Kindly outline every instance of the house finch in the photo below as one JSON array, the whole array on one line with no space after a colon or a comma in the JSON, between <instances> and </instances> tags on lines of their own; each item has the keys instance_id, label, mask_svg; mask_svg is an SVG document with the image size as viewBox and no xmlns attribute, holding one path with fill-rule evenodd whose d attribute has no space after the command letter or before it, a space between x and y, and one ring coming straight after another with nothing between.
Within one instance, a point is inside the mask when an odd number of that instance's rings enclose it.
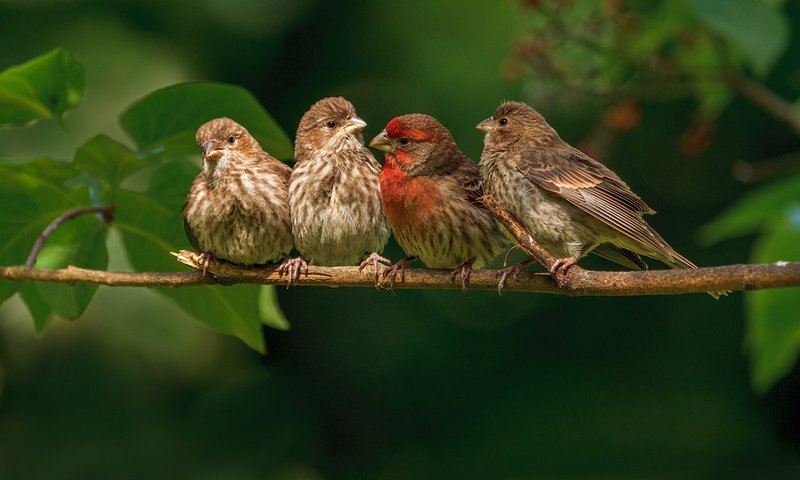
<instances>
[{"instance_id":1,"label":"house finch","mask_svg":"<svg viewBox=\"0 0 800 480\"><path fill-rule=\"evenodd\" d=\"M558 259L550 274L563 274L584 255L592 252L633 269L647 269L640 255L658 259L673 268L697 268L693 263L678 253L654 230L643 219L643 215L656 213L612 171L562 140L541 115L528 105L518 102L507 102L500 105L492 116L479 123L476 127L485 132L485 144L480 163L486 192L494 197L498 203L518 218L541 245ZM529 261L507 270L501 279L500 288L509 274L516 275ZM716 297L725 292L709 292Z\"/></svg>"},{"instance_id":2,"label":"house finch","mask_svg":"<svg viewBox=\"0 0 800 480\"><path fill-rule=\"evenodd\" d=\"M332 266L355 264L362 260L360 268L372 264L377 284L378 263L392 264L379 255L388 240L389 230L381 205L379 178L381 167L364 144L361 131L367 124L358 117L352 104L341 96L318 100L302 117L297 132L295 148L296 163L291 175L289 190L292 220L292 231L297 249L303 257L291 260L290 281L307 269L305 258L312 264Z\"/></svg>"},{"instance_id":3,"label":"house finch","mask_svg":"<svg viewBox=\"0 0 800 480\"><path fill-rule=\"evenodd\" d=\"M182 211L185 231L192 246L204 255L204 275L211 262L220 259L242 265L259 264L284 258L293 247L288 196L288 183L291 169L265 152L245 128L229 118L217 118L206 123L197 130L196 139L203 153L202 172L195 178Z\"/></svg>"},{"instance_id":4,"label":"house finch","mask_svg":"<svg viewBox=\"0 0 800 480\"><path fill-rule=\"evenodd\" d=\"M395 264L384 275L392 275L392 286L399 270L402 279L407 264L418 257L430 268L455 268L452 278L460 275L463 289L467 290L471 268L489 263L509 242L491 213L479 201L482 191L479 169L457 146L448 130L432 117L420 113L395 117L369 145L385 151L386 162L380 176L381 197L386 215L399 244L409 256Z\"/></svg>"}]
</instances>

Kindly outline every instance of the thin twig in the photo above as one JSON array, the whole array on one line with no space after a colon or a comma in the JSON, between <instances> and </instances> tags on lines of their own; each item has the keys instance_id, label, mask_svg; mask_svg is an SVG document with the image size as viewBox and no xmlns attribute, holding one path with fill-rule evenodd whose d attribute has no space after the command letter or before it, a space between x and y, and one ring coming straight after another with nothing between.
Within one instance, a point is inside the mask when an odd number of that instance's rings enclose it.
<instances>
[{"instance_id":1,"label":"thin twig","mask_svg":"<svg viewBox=\"0 0 800 480\"><path fill-rule=\"evenodd\" d=\"M659 270L620 272L607 272L580 270L570 271L571 286L560 288L547 273L522 272L517 280L509 280L505 290L548 293L572 296L617 296L681 294L723 290L751 290L800 286L800 262L780 262L775 264L740 265L680 270ZM287 279L278 273L277 264L250 268L220 262L211 266L206 277L200 272L156 272L134 273L98 271L72 267L56 270L30 268L22 266L0 267L0 276L8 280L68 283L88 283L108 286L175 287L197 286L215 283L212 275L226 284L240 283L285 285ZM374 274L366 269L359 273L358 267L325 267L309 266L309 272L298 279L296 286L325 286L374 287ZM449 270L419 269L408 269L404 283L397 283L395 289L461 289L460 282L452 282ZM497 290L498 270L473 270L470 282L472 290ZM196 268L202 268L197 253L182 251L180 261Z\"/></svg>"},{"instance_id":2,"label":"thin twig","mask_svg":"<svg viewBox=\"0 0 800 480\"><path fill-rule=\"evenodd\" d=\"M725 81L732 89L752 102L777 119L787 124L796 134L800 135L800 119L794 109L792 104L779 96L760 83L736 73L728 73L723 77Z\"/></svg>"},{"instance_id":3,"label":"thin twig","mask_svg":"<svg viewBox=\"0 0 800 480\"><path fill-rule=\"evenodd\" d=\"M51 222L37 238L25 262L25 266L31 268L35 265L38 255L43 247L46 240L59 228L61 224L82 214L89 213L100 213L103 219L106 223L110 222L113 216L114 211L114 207L77 207L68 210Z\"/></svg>"},{"instance_id":4,"label":"thin twig","mask_svg":"<svg viewBox=\"0 0 800 480\"><path fill-rule=\"evenodd\" d=\"M482 203L493 212L498 219L511 234L516 238L519 243L519 247L535 259L541 265L550 271L557 260L548 252L536 242L527 230L517 218L507 210L500 206L492 196L488 195L484 195L481 199ZM577 264L571 268L577 268Z\"/></svg>"}]
</instances>

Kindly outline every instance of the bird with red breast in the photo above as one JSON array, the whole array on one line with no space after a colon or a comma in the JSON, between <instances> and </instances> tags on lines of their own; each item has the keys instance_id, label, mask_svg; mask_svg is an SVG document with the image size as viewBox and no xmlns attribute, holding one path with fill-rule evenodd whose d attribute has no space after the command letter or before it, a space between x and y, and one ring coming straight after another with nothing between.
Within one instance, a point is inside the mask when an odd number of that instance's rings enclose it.
<instances>
[{"instance_id":1,"label":"bird with red breast","mask_svg":"<svg viewBox=\"0 0 800 480\"><path fill-rule=\"evenodd\" d=\"M409 114L393 118L383 131L372 140L370 146L385 151L385 163L380 176L380 190L385 214L398 243L408 256L394 264L384 275L391 275L392 286L399 272L403 282L406 267L411 260L419 259L429 268L454 269L451 279L460 278L462 289L467 290L472 269L483 266L492 261L509 242L492 214L479 200L483 194L479 168L457 146L450 132L433 117L423 114Z\"/></svg>"}]
</instances>

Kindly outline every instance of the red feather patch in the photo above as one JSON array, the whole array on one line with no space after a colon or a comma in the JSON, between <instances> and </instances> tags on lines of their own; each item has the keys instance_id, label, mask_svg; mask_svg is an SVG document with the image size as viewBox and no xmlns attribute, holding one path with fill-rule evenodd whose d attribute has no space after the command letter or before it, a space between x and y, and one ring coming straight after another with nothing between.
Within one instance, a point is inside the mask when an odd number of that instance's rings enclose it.
<instances>
[{"instance_id":1,"label":"red feather patch","mask_svg":"<svg viewBox=\"0 0 800 480\"><path fill-rule=\"evenodd\" d=\"M396 138L407 137L416 141L425 141L430 138L430 134L418 129L410 129L403 125L399 118L393 118L387 125L386 129L387 135L391 138Z\"/></svg>"},{"instance_id":2,"label":"red feather patch","mask_svg":"<svg viewBox=\"0 0 800 480\"><path fill-rule=\"evenodd\" d=\"M387 218L393 227L402 229L416 226L427 225L440 209L438 204L441 200L438 187L432 180L426 177L409 176L398 166L394 156L387 155L385 164L380 177L381 196Z\"/></svg>"}]
</instances>

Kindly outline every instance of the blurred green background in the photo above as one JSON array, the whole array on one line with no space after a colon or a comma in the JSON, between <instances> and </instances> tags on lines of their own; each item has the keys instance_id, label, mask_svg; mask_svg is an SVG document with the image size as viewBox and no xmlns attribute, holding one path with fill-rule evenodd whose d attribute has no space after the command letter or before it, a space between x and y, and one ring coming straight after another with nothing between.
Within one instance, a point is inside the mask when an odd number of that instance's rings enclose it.
<instances>
[{"instance_id":1,"label":"blurred green background","mask_svg":"<svg viewBox=\"0 0 800 480\"><path fill-rule=\"evenodd\" d=\"M293 327L287 332L264 330L271 353L262 358L234 338L212 333L165 299L145 289L101 289L80 321L57 321L37 340L26 308L15 298L0 308L0 478L399 479L456 478L797 478L800 467L800 374L794 369L764 394L754 393L744 341L753 306L741 292L715 302L707 295L637 298L572 298L516 293L433 291L304 288L278 289L279 302ZM797 170L798 134L725 85L719 59L791 101L800 95L800 5L796 2L739 1L727 5L766 3L782 18L784 41L772 59L763 60L769 45L759 50L725 26L735 25L713 1L483 1L327 2L311 0L89 1L0 1L0 68L15 65L60 45L69 49L85 67L88 87L82 105L66 115L67 128L54 120L0 131L0 157L50 156L68 159L82 140L101 132L124 141L116 116L133 101L155 89L182 81L205 80L238 84L251 91L292 138L301 113L320 97L342 94L354 103L372 138L395 114L428 112L450 128L463 150L478 161L483 139L473 127L505 99L522 99L538 107L563 136L613 167L659 214L649 221L674 247L701 266L759 261L759 236L751 233L711 245L700 240L700 229L746 194ZM112 234L110 270L131 269ZM797 309L772 311L783 320L799 319ZM661 70L659 59L671 60L679 71ZM391 242L385 254L397 260L402 252ZM585 259L589 268L614 268L600 261Z\"/></svg>"}]
</instances>

